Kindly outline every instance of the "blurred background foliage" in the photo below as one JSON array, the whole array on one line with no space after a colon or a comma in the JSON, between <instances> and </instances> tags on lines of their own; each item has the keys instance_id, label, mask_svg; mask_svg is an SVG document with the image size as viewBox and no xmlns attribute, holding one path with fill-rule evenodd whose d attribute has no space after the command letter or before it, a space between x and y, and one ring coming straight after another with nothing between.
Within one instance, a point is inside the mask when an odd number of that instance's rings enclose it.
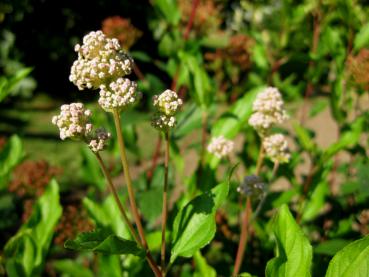
<instances>
[{"instance_id":1,"label":"blurred background foliage","mask_svg":"<svg viewBox=\"0 0 369 277\"><path fill-rule=\"evenodd\" d=\"M80 144L71 141L61 142L50 121L62 102L83 101L94 113L94 123L113 131L113 123L96 104L97 95L92 92L79 92L68 80L71 65L76 58L74 47L88 31L101 29L109 36L116 37L136 61L132 78L137 80L144 97L136 108L125 113L123 130L127 143L139 204L153 251L158 251L160 234L156 231L161 211L160 201L163 175L161 139L149 124L151 96L169 88L177 91L186 104L178 117L178 125L172 136L171 153L173 158L170 173L172 202L168 226L172 226L175 215L181 207L201 191L206 191L224 180L230 165L240 162L237 173L241 177L254 171L260 141L247 122L256 93L266 86L276 86L282 93L292 120L280 129L288 135L292 154L291 162L280 167L275 179L271 180L272 163L266 162L262 175L269 183L268 196L258 218L253 223L242 270L263 277L266 263L273 257L274 243L271 218L274 210L287 203L313 245L314 257L313 276L323 276L331 257L350 242L369 233L368 131L369 7L365 1L352 0L258 1L206 0L94 1L9 0L0 2L0 218L1 272L16 276L149 276L149 269L136 258L72 253L62 248L64 241L80 232L99 227L107 228L120 235L128 235L125 226L115 220L116 208L107 190L103 177L92 154ZM214 241L194 256L194 262L181 257L171 271L171 276L216 276L230 276L239 238L238 218L244 202L236 191L238 180L233 177L227 204L216 213L217 231ZM230 163L215 159L202 151L210 137L221 134L236 141L237 150ZM112 141L105 156L124 200L127 196L122 181L116 142ZM40 212L50 210L56 211L50 215Z\"/></svg>"}]
</instances>

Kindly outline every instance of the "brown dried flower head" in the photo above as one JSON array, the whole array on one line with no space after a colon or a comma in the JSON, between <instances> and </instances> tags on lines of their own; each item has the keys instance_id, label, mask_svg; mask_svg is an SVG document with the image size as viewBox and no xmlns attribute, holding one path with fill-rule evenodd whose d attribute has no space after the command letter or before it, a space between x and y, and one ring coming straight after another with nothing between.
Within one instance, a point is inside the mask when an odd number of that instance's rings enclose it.
<instances>
[{"instance_id":1,"label":"brown dried flower head","mask_svg":"<svg viewBox=\"0 0 369 277\"><path fill-rule=\"evenodd\" d=\"M201 0L197 7L196 11L196 15L194 18L192 29L194 30L196 34L201 35L212 32L212 31L217 30L222 22L220 12L222 7L220 5L216 4L214 0ZM178 2L179 8L181 12L181 22L184 29L188 22L189 18L191 17L193 0L179 0Z\"/></svg>"},{"instance_id":2,"label":"brown dried flower head","mask_svg":"<svg viewBox=\"0 0 369 277\"><path fill-rule=\"evenodd\" d=\"M347 62L347 67L348 71L353 78L356 83L360 85L362 85L366 88L368 88L369 86L369 74L368 76L369 68L369 49L361 49L359 53L356 56L352 55L349 56Z\"/></svg>"},{"instance_id":3,"label":"brown dried flower head","mask_svg":"<svg viewBox=\"0 0 369 277\"><path fill-rule=\"evenodd\" d=\"M78 233L90 231L94 229L94 225L88 217L87 213L80 204L70 204L64 207L62 216L56 228L56 235L54 239L55 244L62 246L67 239L74 239Z\"/></svg>"},{"instance_id":4,"label":"brown dried flower head","mask_svg":"<svg viewBox=\"0 0 369 277\"><path fill-rule=\"evenodd\" d=\"M127 51L131 48L142 35L142 31L141 31L131 24L130 19L123 18L119 16L113 16L105 19L102 23L102 32L110 38L117 38L119 42L123 49Z\"/></svg>"}]
</instances>

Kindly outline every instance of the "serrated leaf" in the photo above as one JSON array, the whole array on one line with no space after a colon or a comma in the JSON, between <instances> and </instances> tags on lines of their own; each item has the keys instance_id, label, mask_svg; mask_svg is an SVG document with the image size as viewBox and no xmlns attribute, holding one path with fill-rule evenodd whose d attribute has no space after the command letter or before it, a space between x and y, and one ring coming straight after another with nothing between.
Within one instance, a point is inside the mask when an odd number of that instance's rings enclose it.
<instances>
[{"instance_id":1,"label":"serrated leaf","mask_svg":"<svg viewBox=\"0 0 369 277\"><path fill-rule=\"evenodd\" d=\"M179 256L190 257L197 251L209 243L214 236L216 231L215 214L217 209L227 197L229 187L227 183L222 183L212 189L212 190L197 197L192 200L178 212L173 225L173 245L170 259L171 263Z\"/></svg>"},{"instance_id":2,"label":"serrated leaf","mask_svg":"<svg viewBox=\"0 0 369 277\"><path fill-rule=\"evenodd\" d=\"M369 235L363 238L353 242L348 245L338 252L333 258L330 262L326 275L326 277L334 277L338 276L342 277L363 276L369 276L369 258L368 260L369 252Z\"/></svg>"},{"instance_id":3,"label":"serrated leaf","mask_svg":"<svg viewBox=\"0 0 369 277\"><path fill-rule=\"evenodd\" d=\"M105 230L96 230L98 231L87 232L79 234L76 239L72 240L67 240L64 245L67 249L79 251L90 251L97 252L105 254L131 254L137 256L143 257L145 254L144 250L139 247L136 242L129 240L124 239L113 234Z\"/></svg>"},{"instance_id":4,"label":"serrated leaf","mask_svg":"<svg viewBox=\"0 0 369 277\"><path fill-rule=\"evenodd\" d=\"M312 259L312 248L308 240L304 235L302 231L295 221L286 204L280 207L280 208L273 221L273 229L277 242L277 256L269 261L266 268L266 276L275 277L297 277L295 276L304 277L311 276L310 270Z\"/></svg>"}]
</instances>

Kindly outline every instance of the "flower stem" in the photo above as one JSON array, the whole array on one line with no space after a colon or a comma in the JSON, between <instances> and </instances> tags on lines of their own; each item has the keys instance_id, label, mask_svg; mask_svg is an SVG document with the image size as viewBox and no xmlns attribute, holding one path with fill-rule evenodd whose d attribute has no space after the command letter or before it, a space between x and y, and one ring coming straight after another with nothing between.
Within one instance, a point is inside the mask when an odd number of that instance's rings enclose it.
<instances>
[{"instance_id":1,"label":"flower stem","mask_svg":"<svg viewBox=\"0 0 369 277\"><path fill-rule=\"evenodd\" d=\"M150 256L152 259L151 255L145 236L143 228L136 204L129 168L125 148L123 137L120 120L120 116L118 111L114 109L113 112L114 121L116 129L120 155L122 164L129 197L130 205L131 209L138 231L143 246L147 253L147 256ZM154 272L156 276L161 276L160 271L154 261L152 260L152 264L150 265Z\"/></svg>"},{"instance_id":2,"label":"flower stem","mask_svg":"<svg viewBox=\"0 0 369 277\"><path fill-rule=\"evenodd\" d=\"M165 131L165 165L164 163L165 170L164 181L163 194L163 198L162 219L162 232L161 253L161 268L163 276L167 275L166 274L165 265L165 257L166 245L165 238L166 226L168 210L168 179L169 151L169 131Z\"/></svg>"},{"instance_id":3,"label":"flower stem","mask_svg":"<svg viewBox=\"0 0 369 277\"><path fill-rule=\"evenodd\" d=\"M243 259L248 237L248 226L249 220L252 210L251 205L251 201L250 196L248 196L246 202L246 206L242 216L241 233L240 239L238 247L236 259L233 274L232 276L237 276L239 272Z\"/></svg>"},{"instance_id":4,"label":"flower stem","mask_svg":"<svg viewBox=\"0 0 369 277\"><path fill-rule=\"evenodd\" d=\"M233 274L232 276L237 276L240 270L241 265L243 260L245 249L247 244L248 232L249 223L251 216L252 211L251 200L250 196L248 196L246 200L246 206L244 211L243 212L241 227L241 232L240 239L236 256L235 264ZM264 150L262 144L260 147L255 173L255 175L259 175L262 165L264 157Z\"/></svg>"},{"instance_id":5,"label":"flower stem","mask_svg":"<svg viewBox=\"0 0 369 277\"><path fill-rule=\"evenodd\" d=\"M117 204L124 221L128 227L132 235L137 243L146 250L146 258L150 266L154 272L156 276L161 276L160 272L155 264L155 263L149 251L145 248L137 234L133 226L129 220L124 207L119 198L116 190L112 181L112 179L99 153L94 153L95 155L107 181L110 189Z\"/></svg>"}]
</instances>

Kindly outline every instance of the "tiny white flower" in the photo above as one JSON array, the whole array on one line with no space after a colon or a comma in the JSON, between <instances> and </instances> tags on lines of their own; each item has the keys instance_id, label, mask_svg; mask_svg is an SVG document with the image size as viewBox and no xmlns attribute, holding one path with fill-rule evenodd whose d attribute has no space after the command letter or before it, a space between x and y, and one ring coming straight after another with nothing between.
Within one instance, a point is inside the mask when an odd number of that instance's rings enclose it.
<instances>
[{"instance_id":1,"label":"tiny white flower","mask_svg":"<svg viewBox=\"0 0 369 277\"><path fill-rule=\"evenodd\" d=\"M234 142L225 138L223 137L225 136L220 136L218 137L213 137L211 141L207 148L207 151L212 154L213 154L219 158L220 158L224 157L228 155L233 151L234 147Z\"/></svg>"},{"instance_id":2,"label":"tiny white flower","mask_svg":"<svg viewBox=\"0 0 369 277\"><path fill-rule=\"evenodd\" d=\"M290 155L288 151L288 144L286 139L284 135L280 134L275 134L265 137L263 140L263 146L265 150L266 156L270 158L275 164L277 162L282 163L286 163L290 160Z\"/></svg>"}]
</instances>

